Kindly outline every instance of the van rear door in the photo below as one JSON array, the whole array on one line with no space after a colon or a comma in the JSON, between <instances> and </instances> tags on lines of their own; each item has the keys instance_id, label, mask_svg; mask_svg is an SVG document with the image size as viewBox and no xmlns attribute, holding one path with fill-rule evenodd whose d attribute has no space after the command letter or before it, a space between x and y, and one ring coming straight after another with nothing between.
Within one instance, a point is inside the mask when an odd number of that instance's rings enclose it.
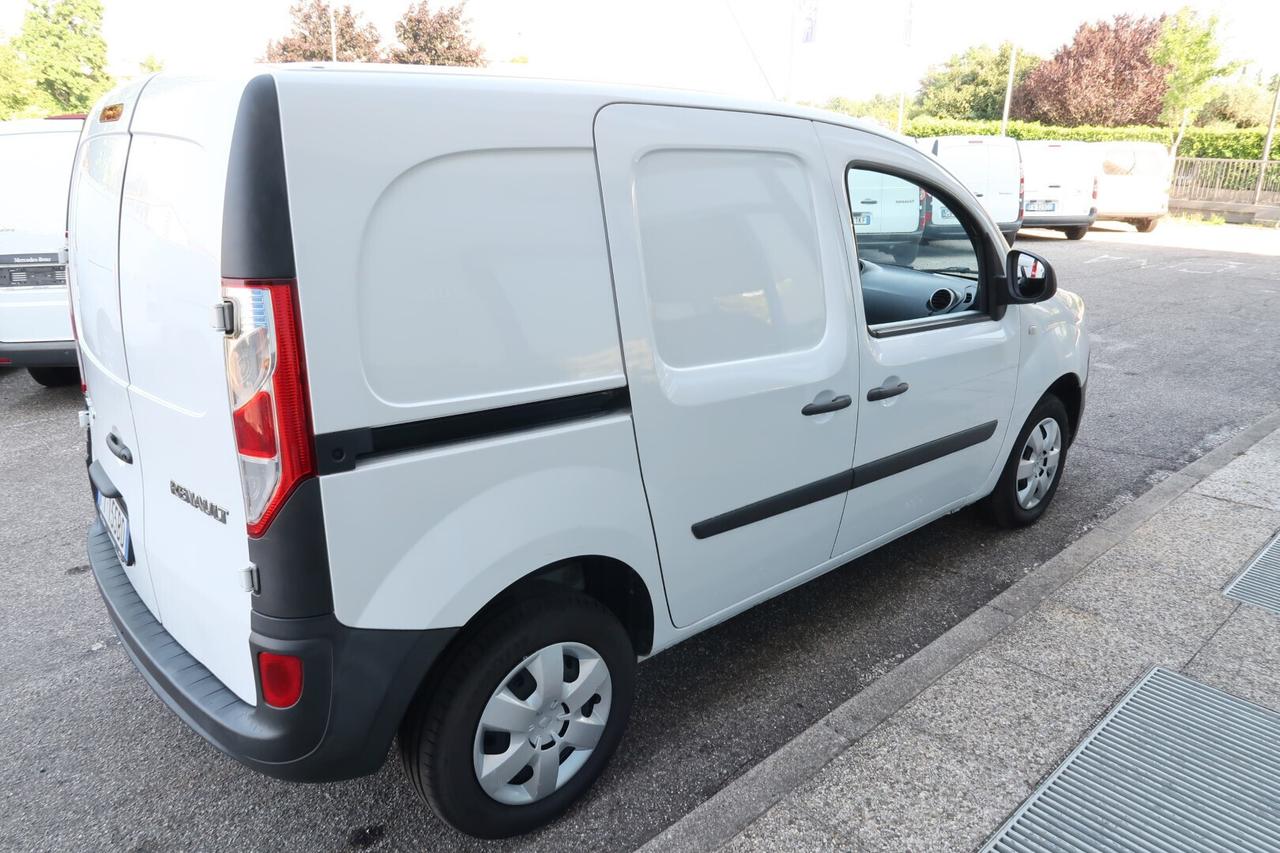
<instances>
[{"instance_id":1,"label":"van rear door","mask_svg":"<svg viewBox=\"0 0 1280 853\"><path fill-rule=\"evenodd\" d=\"M69 276L89 408L93 415L90 433L91 474L97 472L94 489L100 512L118 519L115 536L125 571L138 596L154 614L160 617L144 547L146 524L141 467L133 452L139 448L128 392L129 373L120 318L118 278L118 218L129 144L128 125L140 86L132 86L112 92L86 123L73 172L68 213Z\"/></svg>"},{"instance_id":2,"label":"van rear door","mask_svg":"<svg viewBox=\"0 0 1280 853\"><path fill-rule=\"evenodd\" d=\"M256 703L256 687L249 644L251 601L244 579L249 560L244 504L228 393L223 335L210 324L214 306L222 300L221 261L222 207L230 142L243 83L199 82L158 76L148 86L136 107L120 219L120 309L129 374L129 388L147 517L145 545L159 616L168 633L243 700Z\"/></svg>"}]
</instances>

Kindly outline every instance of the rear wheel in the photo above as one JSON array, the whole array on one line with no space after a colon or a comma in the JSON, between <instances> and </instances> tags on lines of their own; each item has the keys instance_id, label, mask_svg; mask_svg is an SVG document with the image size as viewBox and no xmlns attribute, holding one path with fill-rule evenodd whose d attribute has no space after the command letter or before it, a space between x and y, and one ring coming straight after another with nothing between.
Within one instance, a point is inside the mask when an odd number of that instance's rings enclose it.
<instances>
[{"instance_id":1,"label":"rear wheel","mask_svg":"<svg viewBox=\"0 0 1280 853\"><path fill-rule=\"evenodd\" d=\"M1143 219L1134 220L1135 229L1142 233L1150 233L1156 228L1159 218L1145 218Z\"/></svg>"},{"instance_id":2,"label":"rear wheel","mask_svg":"<svg viewBox=\"0 0 1280 853\"><path fill-rule=\"evenodd\" d=\"M471 633L428 694L420 697L402 724L399 743L406 772L419 793L442 819L461 831L480 837L499 838L527 832L551 821L565 811L598 777L620 740L631 710L636 656L629 637L614 615L597 600L572 592L526 600L498 613Z\"/></svg>"},{"instance_id":3,"label":"rear wheel","mask_svg":"<svg viewBox=\"0 0 1280 853\"><path fill-rule=\"evenodd\" d=\"M1069 423L1065 407L1055 395L1047 394L1034 408L1019 434L996 487L983 503L983 510L992 521L1002 527L1015 528L1029 525L1040 519L1055 495L1065 466Z\"/></svg>"},{"instance_id":4,"label":"rear wheel","mask_svg":"<svg viewBox=\"0 0 1280 853\"><path fill-rule=\"evenodd\" d=\"M1088 226L1074 226L1061 229L1068 240L1079 240L1084 238L1088 231Z\"/></svg>"},{"instance_id":5,"label":"rear wheel","mask_svg":"<svg viewBox=\"0 0 1280 853\"><path fill-rule=\"evenodd\" d=\"M36 382L45 387L58 387L74 385L78 383L79 379L78 369L73 367L30 367L26 370Z\"/></svg>"}]
</instances>

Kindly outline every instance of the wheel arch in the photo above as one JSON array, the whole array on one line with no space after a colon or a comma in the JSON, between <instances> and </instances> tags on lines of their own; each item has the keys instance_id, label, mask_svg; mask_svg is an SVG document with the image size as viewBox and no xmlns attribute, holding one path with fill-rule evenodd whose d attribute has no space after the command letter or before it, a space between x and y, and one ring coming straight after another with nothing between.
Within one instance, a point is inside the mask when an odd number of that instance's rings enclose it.
<instances>
[{"instance_id":1,"label":"wheel arch","mask_svg":"<svg viewBox=\"0 0 1280 853\"><path fill-rule=\"evenodd\" d=\"M1052 383L1045 393L1055 395L1062 402L1067 411L1069 422L1068 446L1073 443L1078 431L1083 409L1083 389L1078 376L1074 373L1065 373Z\"/></svg>"}]
</instances>

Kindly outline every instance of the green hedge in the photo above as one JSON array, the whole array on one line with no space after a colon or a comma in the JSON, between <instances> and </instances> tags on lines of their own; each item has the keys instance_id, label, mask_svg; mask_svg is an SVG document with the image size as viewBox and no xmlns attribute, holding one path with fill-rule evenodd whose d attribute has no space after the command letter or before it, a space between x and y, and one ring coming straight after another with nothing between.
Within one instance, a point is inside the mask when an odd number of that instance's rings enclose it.
<instances>
[{"instance_id":1,"label":"green hedge","mask_svg":"<svg viewBox=\"0 0 1280 853\"><path fill-rule=\"evenodd\" d=\"M1091 141L1151 141L1169 145L1173 142L1175 131L1169 128L1141 126L1119 127L1084 126L1070 127L1056 127L1033 122L1009 121L1008 134L1017 139L1045 139ZM1205 128L1188 128L1178 155L1189 157L1252 159L1260 159L1266 128L1216 130ZM999 121L959 120L918 117L906 121L903 132L916 138L951 135L993 135L999 132Z\"/></svg>"}]
</instances>

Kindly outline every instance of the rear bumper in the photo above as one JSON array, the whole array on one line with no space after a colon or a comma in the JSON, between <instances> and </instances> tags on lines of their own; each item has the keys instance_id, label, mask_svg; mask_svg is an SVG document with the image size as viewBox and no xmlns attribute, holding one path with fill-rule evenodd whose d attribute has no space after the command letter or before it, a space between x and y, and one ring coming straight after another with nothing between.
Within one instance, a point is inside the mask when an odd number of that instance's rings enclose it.
<instances>
[{"instance_id":1,"label":"rear bumper","mask_svg":"<svg viewBox=\"0 0 1280 853\"><path fill-rule=\"evenodd\" d=\"M185 723L220 750L253 769L270 776L293 781L335 781L372 773L382 765L399 722L426 674L458 629L452 628L421 631L388 631L350 628L339 624L332 614L296 619L273 618L254 612L247 652L255 657L260 650L301 657L304 683L301 699L289 709L271 708L260 700L253 706L239 699L165 630L136 594L100 521L88 533L88 551L91 568L125 649L152 689Z\"/></svg>"},{"instance_id":2,"label":"rear bumper","mask_svg":"<svg viewBox=\"0 0 1280 853\"><path fill-rule=\"evenodd\" d=\"M0 365L22 367L38 367L77 366L75 341L63 341L13 342L0 342Z\"/></svg>"},{"instance_id":3,"label":"rear bumper","mask_svg":"<svg viewBox=\"0 0 1280 853\"><path fill-rule=\"evenodd\" d=\"M1028 214L1023 217L1022 228L1044 228L1088 226L1093 224L1097 217L1096 213L1091 213L1086 215Z\"/></svg>"}]
</instances>

